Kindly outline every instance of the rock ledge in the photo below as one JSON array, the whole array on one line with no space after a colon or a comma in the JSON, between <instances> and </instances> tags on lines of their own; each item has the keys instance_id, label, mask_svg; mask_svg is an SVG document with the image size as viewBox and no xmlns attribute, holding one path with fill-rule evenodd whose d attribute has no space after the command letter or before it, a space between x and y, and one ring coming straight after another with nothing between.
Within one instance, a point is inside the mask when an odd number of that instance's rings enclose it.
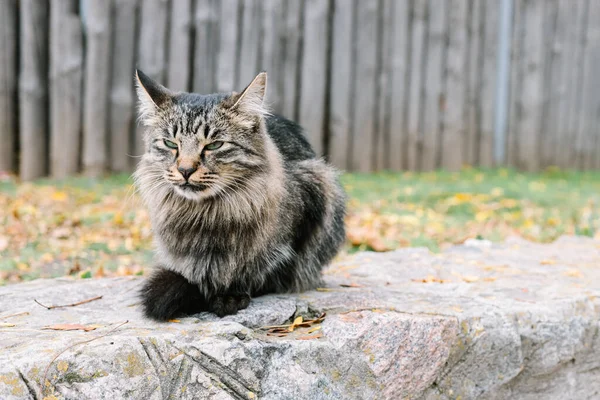
<instances>
[{"instance_id":1,"label":"rock ledge","mask_svg":"<svg viewBox=\"0 0 600 400\"><path fill-rule=\"evenodd\" d=\"M514 238L499 246L475 240L436 256L423 249L405 249L387 253L361 253L333 265L326 273L327 288L297 295L270 296L254 299L248 309L222 320L204 313L161 325L141 317L136 294L141 278L85 280L53 279L0 287L0 399L398 399L402 398L445 399L600 399L600 243L591 239L564 237L551 244L534 244ZM287 324L300 314L307 319L326 311L327 315L319 330L309 333L309 328L300 328L282 337L267 336L265 326ZM96 329L90 332L42 330L45 326L57 324L94 325ZM34 298L46 304L66 304L100 295L103 299L68 308L45 309L33 302Z\"/></svg>"}]
</instances>

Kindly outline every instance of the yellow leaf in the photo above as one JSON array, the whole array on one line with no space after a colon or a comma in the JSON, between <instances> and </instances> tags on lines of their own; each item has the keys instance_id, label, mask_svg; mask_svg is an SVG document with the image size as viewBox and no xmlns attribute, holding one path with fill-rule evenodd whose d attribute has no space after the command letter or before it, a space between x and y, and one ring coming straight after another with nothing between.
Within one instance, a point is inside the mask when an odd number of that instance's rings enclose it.
<instances>
[{"instance_id":1,"label":"yellow leaf","mask_svg":"<svg viewBox=\"0 0 600 400\"><path fill-rule=\"evenodd\" d=\"M178 323L182 322L178 319L171 319L169 320L167 321L169 322L174 323Z\"/></svg>"},{"instance_id":2,"label":"yellow leaf","mask_svg":"<svg viewBox=\"0 0 600 400\"><path fill-rule=\"evenodd\" d=\"M295 328L296 326L301 324L303 320L302 316L299 316L295 318L295 319L288 329L291 333Z\"/></svg>"},{"instance_id":3,"label":"yellow leaf","mask_svg":"<svg viewBox=\"0 0 600 400\"><path fill-rule=\"evenodd\" d=\"M118 225L122 225L124 221L122 213L116 213L113 217L113 222Z\"/></svg>"},{"instance_id":4,"label":"yellow leaf","mask_svg":"<svg viewBox=\"0 0 600 400\"><path fill-rule=\"evenodd\" d=\"M480 278L476 276L464 276L463 279L465 282L472 283L478 281Z\"/></svg>"},{"instance_id":5,"label":"yellow leaf","mask_svg":"<svg viewBox=\"0 0 600 400\"><path fill-rule=\"evenodd\" d=\"M547 259L540 261L540 264L543 265L552 265L556 264L556 261L551 259Z\"/></svg>"},{"instance_id":6,"label":"yellow leaf","mask_svg":"<svg viewBox=\"0 0 600 400\"><path fill-rule=\"evenodd\" d=\"M321 329L321 326L316 326L312 328L307 331L308 334L312 333Z\"/></svg>"},{"instance_id":7,"label":"yellow leaf","mask_svg":"<svg viewBox=\"0 0 600 400\"><path fill-rule=\"evenodd\" d=\"M10 323L9 323L0 323L0 328L7 327L13 327L17 325Z\"/></svg>"},{"instance_id":8,"label":"yellow leaf","mask_svg":"<svg viewBox=\"0 0 600 400\"><path fill-rule=\"evenodd\" d=\"M67 200L68 196L67 193L60 191L56 191L52 194L51 198L52 200L57 201L63 202Z\"/></svg>"},{"instance_id":9,"label":"yellow leaf","mask_svg":"<svg viewBox=\"0 0 600 400\"><path fill-rule=\"evenodd\" d=\"M570 269L564 273L567 276L580 278L584 276L583 275L580 270L574 269Z\"/></svg>"}]
</instances>

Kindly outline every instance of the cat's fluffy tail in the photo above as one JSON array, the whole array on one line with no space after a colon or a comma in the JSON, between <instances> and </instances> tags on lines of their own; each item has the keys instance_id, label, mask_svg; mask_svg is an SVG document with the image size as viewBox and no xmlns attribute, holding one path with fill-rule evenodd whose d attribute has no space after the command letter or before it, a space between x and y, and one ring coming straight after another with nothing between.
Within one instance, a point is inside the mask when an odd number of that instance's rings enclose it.
<instances>
[{"instance_id":1,"label":"cat's fluffy tail","mask_svg":"<svg viewBox=\"0 0 600 400\"><path fill-rule=\"evenodd\" d=\"M142 299L142 303L146 317L160 321L165 321L184 314L188 314L201 311L206 308L204 300L199 291L198 286L191 283L180 274L163 268L157 268L147 280L144 285L140 293Z\"/></svg>"}]
</instances>

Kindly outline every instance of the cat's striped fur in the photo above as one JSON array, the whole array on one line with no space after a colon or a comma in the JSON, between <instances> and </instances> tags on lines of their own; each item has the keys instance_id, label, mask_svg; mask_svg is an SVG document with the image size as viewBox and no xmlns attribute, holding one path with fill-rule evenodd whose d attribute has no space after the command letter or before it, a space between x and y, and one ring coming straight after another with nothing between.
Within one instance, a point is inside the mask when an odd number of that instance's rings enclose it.
<instances>
[{"instance_id":1,"label":"cat's striped fur","mask_svg":"<svg viewBox=\"0 0 600 400\"><path fill-rule=\"evenodd\" d=\"M167 320L180 314L209 310L221 316L234 313L247 306L251 296L277 292L294 292L315 288L320 284L321 270L336 254L345 237L344 230L345 195L338 181L336 171L315 155L298 125L281 117L269 114L262 103L266 88L266 73L262 73L241 93L204 95L171 92L138 71L137 81L141 120L147 127L146 150L134 175L137 187L150 212L155 239L157 268L144 285L142 295L145 315L158 320Z\"/></svg>"}]
</instances>

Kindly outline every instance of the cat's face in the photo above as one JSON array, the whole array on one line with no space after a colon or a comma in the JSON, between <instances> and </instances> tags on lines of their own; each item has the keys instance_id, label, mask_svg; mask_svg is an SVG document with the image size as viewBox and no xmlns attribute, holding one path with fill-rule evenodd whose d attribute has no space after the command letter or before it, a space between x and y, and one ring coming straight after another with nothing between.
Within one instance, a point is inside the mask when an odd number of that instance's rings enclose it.
<instances>
[{"instance_id":1,"label":"cat's face","mask_svg":"<svg viewBox=\"0 0 600 400\"><path fill-rule=\"evenodd\" d=\"M260 172L266 164L264 123L262 119L266 112L263 107L263 100L266 84L266 74L262 73L241 93L206 95L171 92L138 71L138 95L140 99L141 119L148 128L146 152L142 160L144 173L152 174L157 184L169 183L176 194L192 200L216 196L227 196L228 191L243 187L253 175Z\"/></svg>"}]
</instances>

